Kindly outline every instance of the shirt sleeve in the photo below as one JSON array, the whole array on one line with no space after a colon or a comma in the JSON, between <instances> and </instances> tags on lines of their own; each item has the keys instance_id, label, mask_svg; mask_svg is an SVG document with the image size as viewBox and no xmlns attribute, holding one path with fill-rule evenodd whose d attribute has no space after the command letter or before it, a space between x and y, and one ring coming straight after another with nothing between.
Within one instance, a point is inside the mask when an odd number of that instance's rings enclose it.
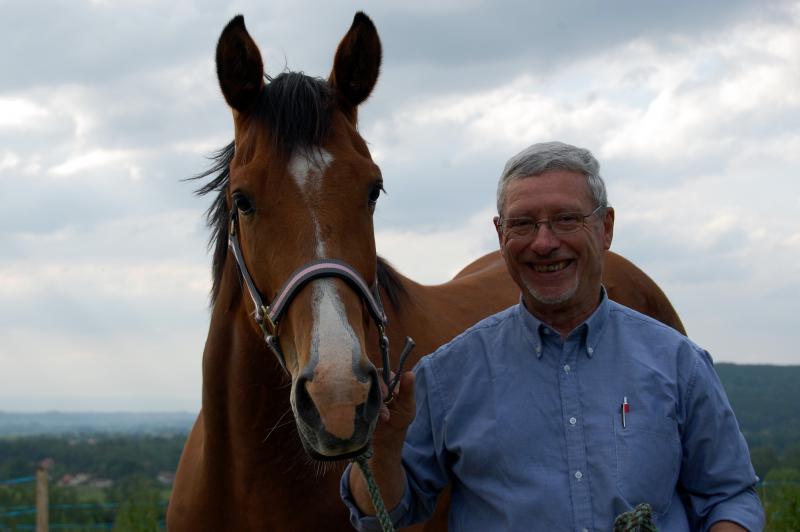
<instances>
[{"instance_id":1,"label":"shirt sleeve","mask_svg":"<svg viewBox=\"0 0 800 532\"><path fill-rule=\"evenodd\" d=\"M403 527L428 519L434 511L438 497L448 482L448 476L444 465L443 418L441 395L426 359L423 359L415 369L416 377L415 388L416 416L409 428L404 446L402 460L406 475L406 485L402 499L389 513L395 527ZM352 464L345 469L340 482L340 496L349 510L351 523L357 530L370 531L381 531L380 523L376 517L363 514L356 505L349 488L349 474Z\"/></svg>"},{"instance_id":2,"label":"shirt sleeve","mask_svg":"<svg viewBox=\"0 0 800 532\"><path fill-rule=\"evenodd\" d=\"M682 433L683 458L679 483L683 491L687 514L694 530L707 530L715 523L723 520L732 521L751 531L763 531L765 521L763 507L755 491L757 479L750 460L749 451L722 385L714 369L708 353L692 345L696 349L693 366L685 390L683 409L684 427Z\"/></svg>"},{"instance_id":3,"label":"shirt sleeve","mask_svg":"<svg viewBox=\"0 0 800 532\"><path fill-rule=\"evenodd\" d=\"M352 462L346 468L343 473L340 483L340 495L345 505L348 509L350 513L350 520L353 527L360 531L369 531L382 532L382 528L380 522L376 516L369 516L360 511L355 502L350 490L349 481L350 470L353 466ZM408 513L410 496L407 484L403 497L396 507L389 512L393 523L397 526L401 519Z\"/></svg>"}]
</instances>

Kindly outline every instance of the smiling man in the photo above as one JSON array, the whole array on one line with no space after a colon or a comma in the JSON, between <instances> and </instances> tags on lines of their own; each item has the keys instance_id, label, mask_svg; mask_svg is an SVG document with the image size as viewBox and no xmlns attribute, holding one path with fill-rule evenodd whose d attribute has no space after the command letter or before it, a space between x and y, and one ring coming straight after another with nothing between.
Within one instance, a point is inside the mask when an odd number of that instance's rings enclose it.
<instances>
[{"instance_id":1,"label":"smiling man","mask_svg":"<svg viewBox=\"0 0 800 532\"><path fill-rule=\"evenodd\" d=\"M503 258L522 295L519 304L480 322L420 362L413 372L402 375L400 394L383 413L373 441L374 455L370 462L396 525L404 526L428 518L443 487L452 482L450 531L526 530L557 531L611 531L616 517L647 504L659 531L758 531L764 527L763 509L754 489L756 479L747 447L707 352L673 329L608 299L601 280L604 254L612 243L614 219L597 161L588 150L553 141L529 147L508 161L498 185L498 215L494 221ZM379 530L361 472L348 468L342 479L342 495L356 528Z\"/></svg>"}]
</instances>

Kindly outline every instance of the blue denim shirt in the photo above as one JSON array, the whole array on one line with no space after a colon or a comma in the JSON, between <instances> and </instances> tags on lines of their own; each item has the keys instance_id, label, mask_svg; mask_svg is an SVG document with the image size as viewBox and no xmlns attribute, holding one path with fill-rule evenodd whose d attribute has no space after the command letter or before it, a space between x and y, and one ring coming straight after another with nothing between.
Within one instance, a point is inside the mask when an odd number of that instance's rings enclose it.
<instances>
[{"instance_id":1,"label":"blue denim shirt","mask_svg":"<svg viewBox=\"0 0 800 532\"><path fill-rule=\"evenodd\" d=\"M402 502L391 512L396 525L404 526L430 517L440 491L452 481L452 499L449 521L450 531L529 530L554 531L609 531L616 516L644 502L651 504L658 529L663 532L705 530L718 520L731 520L754 532L764 528L764 511L754 489L757 478L750 462L748 449L708 353L671 328L607 299L605 292L597 311L563 341L559 334L531 315L521 303L482 321L419 362L415 370L417 415L409 429L402 457L408 482ZM361 530L381 530L375 518L363 516L351 501L346 470L340 486L354 525ZM630 407L623 423L621 406L625 397Z\"/></svg>"}]
</instances>

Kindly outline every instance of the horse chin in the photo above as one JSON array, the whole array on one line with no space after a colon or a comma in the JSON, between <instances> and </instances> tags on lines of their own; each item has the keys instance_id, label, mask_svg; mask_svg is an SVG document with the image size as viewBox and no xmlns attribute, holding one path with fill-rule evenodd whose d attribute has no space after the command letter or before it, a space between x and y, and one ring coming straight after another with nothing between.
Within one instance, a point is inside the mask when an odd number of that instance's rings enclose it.
<instances>
[{"instance_id":1,"label":"horse chin","mask_svg":"<svg viewBox=\"0 0 800 532\"><path fill-rule=\"evenodd\" d=\"M357 430L351 438L342 439L330 434L323 428L315 431L299 417L296 418L299 436L304 449L311 458L318 461L338 461L353 458L364 453L368 449L376 419L363 430Z\"/></svg>"},{"instance_id":2,"label":"horse chin","mask_svg":"<svg viewBox=\"0 0 800 532\"><path fill-rule=\"evenodd\" d=\"M325 455L318 452L314 449L308 446L305 440L301 439L306 453L314 460L322 462L330 462L348 460L363 454L370 448L368 443L361 447L353 451L347 452L333 456Z\"/></svg>"}]
</instances>

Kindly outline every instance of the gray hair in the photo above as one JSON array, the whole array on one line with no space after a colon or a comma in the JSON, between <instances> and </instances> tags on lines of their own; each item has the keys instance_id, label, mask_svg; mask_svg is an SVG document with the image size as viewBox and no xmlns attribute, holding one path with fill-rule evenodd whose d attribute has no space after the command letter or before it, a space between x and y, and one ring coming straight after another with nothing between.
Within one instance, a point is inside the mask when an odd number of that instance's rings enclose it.
<instances>
[{"instance_id":1,"label":"gray hair","mask_svg":"<svg viewBox=\"0 0 800 532\"><path fill-rule=\"evenodd\" d=\"M599 173L599 163L589 150L577 147L560 142L547 142L534 144L526 148L508 160L500 177L497 190L497 204L498 214L502 216L505 200L505 194L507 186L510 182L520 179L540 175L550 170L560 169L578 172L585 175L592 199L600 206L608 206L605 183Z\"/></svg>"}]
</instances>

